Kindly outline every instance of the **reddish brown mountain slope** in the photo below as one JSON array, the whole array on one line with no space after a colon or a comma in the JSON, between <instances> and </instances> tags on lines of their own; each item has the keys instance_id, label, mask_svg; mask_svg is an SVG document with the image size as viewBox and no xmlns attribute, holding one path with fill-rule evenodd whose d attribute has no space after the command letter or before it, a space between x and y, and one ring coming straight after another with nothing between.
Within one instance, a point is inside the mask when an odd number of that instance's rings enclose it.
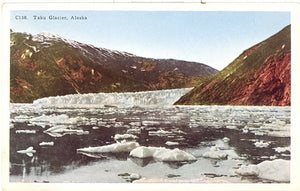
<instances>
[{"instance_id":1,"label":"reddish brown mountain slope","mask_svg":"<svg viewBox=\"0 0 300 191\"><path fill-rule=\"evenodd\" d=\"M291 78L290 72L291 68L290 30L290 25L283 29L283 30L264 41L256 45L245 51L229 65L224 69L215 75L204 80L194 89L179 100L176 104L211 104L224 105L228 104L235 105L265 105L290 106Z\"/></svg>"}]
</instances>

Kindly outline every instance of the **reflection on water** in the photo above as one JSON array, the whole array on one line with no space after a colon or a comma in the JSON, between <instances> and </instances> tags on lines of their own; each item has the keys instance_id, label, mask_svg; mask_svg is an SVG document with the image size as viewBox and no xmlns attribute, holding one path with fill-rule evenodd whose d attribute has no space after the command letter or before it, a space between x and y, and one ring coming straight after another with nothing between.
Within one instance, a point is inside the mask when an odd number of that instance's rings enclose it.
<instances>
[{"instance_id":1,"label":"reflection on water","mask_svg":"<svg viewBox=\"0 0 300 191\"><path fill-rule=\"evenodd\" d=\"M50 108L37 110L29 105L11 105L10 143L10 180L14 182L127 182L136 173L145 178L182 179L213 178L211 179L221 178L230 182L261 182L265 180L240 177L234 171L244 164L257 164L265 160L284 159L290 160L290 138L289 134L290 118L290 107L244 107L216 106L194 106L155 108L134 107L130 108L105 107L67 108ZM142 146L177 148L181 149L195 156L198 160L190 162L163 162L150 158L141 158L129 157L129 153L88 153L76 152L80 148L108 145L115 143L114 137L117 133L121 135L127 134L137 136L137 139L126 139L122 141L136 141ZM36 151L32 157L16 152L32 146ZM129 173L126 180L117 174ZM53 142L54 144L45 144L39 145L43 142Z\"/></svg>"}]
</instances>

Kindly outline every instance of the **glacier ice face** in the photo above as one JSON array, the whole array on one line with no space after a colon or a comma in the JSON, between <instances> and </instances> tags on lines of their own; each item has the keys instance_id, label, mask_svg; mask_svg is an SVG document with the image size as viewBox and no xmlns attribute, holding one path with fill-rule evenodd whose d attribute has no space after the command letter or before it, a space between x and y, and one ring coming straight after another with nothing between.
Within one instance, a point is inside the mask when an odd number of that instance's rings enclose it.
<instances>
[{"instance_id":1,"label":"glacier ice face","mask_svg":"<svg viewBox=\"0 0 300 191\"><path fill-rule=\"evenodd\" d=\"M119 93L100 93L80 94L76 94L61 96L42 98L34 101L33 106L46 108L48 107L59 106L67 105L65 106L76 105L107 105L123 107L142 106L165 106L172 105L181 97L193 88L184 88L182 89L174 89L154 91L135 92Z\"/></svg>"}]
</instances>

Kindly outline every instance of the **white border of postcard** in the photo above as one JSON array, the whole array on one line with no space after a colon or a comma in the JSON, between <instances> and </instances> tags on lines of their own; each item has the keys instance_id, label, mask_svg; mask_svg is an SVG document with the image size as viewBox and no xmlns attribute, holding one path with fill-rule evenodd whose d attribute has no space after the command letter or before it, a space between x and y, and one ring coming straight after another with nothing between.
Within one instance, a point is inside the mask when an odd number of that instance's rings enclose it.
<instances>
[{"instance_id":1,"label":"white border of postcard","mask_svg":"<svg viewBox=\"0 0 300 191\"><path fill-rule=\"evenodd\" d=\"M1 155L2 163L1 186L3 190L24 190L37 191L53 190L57 191L62 190L71 190L73 191L82 190L170 190L174 191L179 190L239 190L237 191L247 190L251 191L256 190L300 190L299 166L300 140L298 138L300 130L299 104L300 94L300 88L298 75L300 74L300 3L296 0L288 1L290 2L276 0L265 3L257 1L250 3L242 2L235 0L230 2L208 0L204 2L199 0L176 1L169 1L165 2L156 0L150 1L135 1L135 3L129 3L123 0L108 0L100 2L95 1L87 2L75 0L71 2L63 1L23 1L17 0L15 1L9 1L1 2L1 58L0 83L1 93L0 103L1 107L1 146L2 150ZM292 40L292 80L291 135L292 146L291 157L291 182L288 184L189 184L181 184L177 183L173 184L166 183L160 184L126 184L96 183L98 184L75 183L9 183L9 176L9 106L9 32L9 12L13 10L108 10L157 10L178 11L182 10L187 11L287 11L291 12Z\"/></svg>"}]
</instances>

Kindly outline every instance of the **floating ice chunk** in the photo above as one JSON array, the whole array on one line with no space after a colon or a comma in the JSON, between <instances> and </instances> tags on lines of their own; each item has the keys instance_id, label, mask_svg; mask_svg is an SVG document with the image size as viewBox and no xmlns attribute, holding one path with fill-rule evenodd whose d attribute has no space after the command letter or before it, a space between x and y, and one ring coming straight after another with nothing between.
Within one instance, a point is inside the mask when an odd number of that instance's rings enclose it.
<instances>
[{"instance_id":1,"label":"floating ice chunk","mask_svg":"<svg viewBox=\"0 0 300 191\"><path fill-rule=\"evenodd\" d=\"M57 125L59 126L55 126L50 128L44 131L46 132L59 133L64 132L62 131L68 127L64 125Z\"/></svg>"},{"instance_id":2,"label":"floating ice chunk","mask_svg":"<svg viewBox=\"0 0 300 191\"><path fill-rule=\"evenodd\" d=\"M124 127L124 122L115 122L114 125L115 129L116 128Z\"/></svg>"},{"instance_id":3,"label":"floating ice chunk","mask_svg":"<svg viewBox=\"0 0 300 191\"><path fill-rule=\"evenodd\" d=\"M222 138L224 139L217 140L213 142L216 145L214 146L213 146L207 151L202 154L202 157L216 159L222 159L220 160L227 159L242 159L233 149L233 148L229 146L228 141L229 143L230 139L226 137Z\"/></svg>"},{"instance_id":4,"label":"floating ice chunk","mask_svg":"<svg viewBox=\"0 0 300 191\"><path fill-rule=\"evenodd\" d=\"M150 147L140 146L142 147L138 147L130 152L130 156L140 158L149 158L151 157L159 161L189 161L196 160L196 158L192 155L184 151L177 149L179 148L173 149L167 149L163 147Z\"/></svg>"},{"instance_id":5,"label":"floating ice chunk","mask_svg":"<svg viewBox=\"0 0 300 191\"><path fill-rule=\"evenodd\" d=\"M225 150L219 150L219 148L217 147L212 147L210 150L202 154L202 157L216 159L227 159L228 155Z\"/></svg>"},{"instance_id":6,"label":"floating ice chunk","mask_svg":"<svg viewBox=\"0 0 300 191\"><path fill-rule=\"evenodd\" d=\"M130 122L129 124L132 126L139 126L137 127L141 126L141 122Z\"/></svg>"},{"instance_id":7,"label":"floating ice chunk","mask_svg":"<svg viewBox=\"0 0 300 191\"><path fill-rule=\"evenodd\" d=\"M160 125L160 122L158 121L142 121L142 125L147 126L151 126Z\"/></svg>"},{"instance_id":8,"label":"floating ice chunk","mask_svg":"<svg viewBox=\"0 0 300 191\"><path fill-rule=\"evenodd\" d=\"M242 176L258 176L258 172L259 172L257 165L253 165L252 164L248 165L247 166L245 165L241 166L240 168L235 171L235 173L236 173Z\"/></svg>"},{"instance_id":9,"label":"floating ice chunk","mask_svg":"<svg viewBox=\"0 0 300 191\"><path fill-rule=\"evenodd\" d=\"M262 136L266 134L265 132L259 131L255 131L254 134L258 136Z\"/></svg>"},{"instance_id":10,"label":"floating ice chunk","mask_svg":"<svg viewBox=\"0 0 300 191\"><path fill-rule=\"evenodd\" d=\"M23 115L19 115L21 116L17 116L14 118L14 122L23 123L27 122L30 118L29 116Z\"/></svg>"},{"instance_id":11,"label":"floating ice chunk","mask_svg":"<svg viewBox=\"0 0 300 191\"><path fill-rule=\"evenodd\" d=\"M231 140L227 137L224 137L222 140L225 142L223 143L227 143Z\"/></svg>"},{"instance_id":12,"label":"floating ice chunk","mask_svg":"<svg viewBox=\"0 0 300 191\"><path fill-rule=\"evenodd\" d=\"M107 125L107 122L100 121L99 120L97 124L100 126L104 126Z\"/></svg>"},{"instance_id":13,"label":"floating ice chunk","mask_svg":"<svg viewBox=\"0 0 300 191\"><path fill-rule=\"evenodd\" d=\"M36 153L36 149L35 151L32 146L30 147L29 147L25 150L21 150L17 151L17 153L24 154L25 154L31 157L33 156L33 153Z\"/></svg>"},{"instance_id":14,"label":"floating ice chunk","mask_svg":"<svg viewBox=\"0 0 300 191\"><path fill-rule=\"evenodd\" d=\"M43 113L43 115L29 119L29 121L31 124L38 125L44 127L47 125L53 126L51 125L65 124L74 125L79 123L82 119L81 117L69 118L68 115L64 114L60 115L44 115Z\"/></svg>"},{"instance_id":15,"label":"floating ice chunk","mask_svg":"<svg viewBox=\"0 0 300 191\"><path fill-rule=\"evenodd\" d=\"M159 160L162 161L192 161L197 159L192 155L184 151L180 150L177 147L176 149L170 150L171 149L158 150L158 152L155 152L153 156L154 158Z\"/></svg>"},{"instance_id":16,"label":"floating ice chunk","mask_svg":"<svg viewBox=\"0 0 300 191\"><path fill-rule=\"evenodd\" d=\"M290 147L278 147L276 148L272 148L278 153L280 153L288 151L290 152Z\"/></svg>"},{"instance_id":17,"label":"floating ice chunk","mask_svg":"<svg viewBox=\"0 0 300 191\"><path fill-rule=\"evenodd\" d=\"M52 137L61 137L65 135L66 134L60 133L56 133L48 132L44 132L46 133Z\"/></svg>"},{"instance_id":18,"label":"floating ice chunk","mask_svg":"<svg viewBox=\"0 0 300 191\"><path fill-rule=\"evenodd\" d=\"M136 173L131 173L129 178L132 180L137 180L141 178L141 175L140 175Z\"/></svg>"},{"instance_id":19,"label":"floating ice chunk","mask_svg":"<svg viewBox=\"0 0 300 191\"><path fill-rule=\"evenodd\" d=\"M245 128L241 131L246 134L247 133L250 131L246 128Z\"/></svg>"},{"instance_id":20,"label":"floating ice chunk","mask_svg":"<svg viewBox=\"0 0 300 191\"><path fill-rule=\"evenodd\" d=\"M140 134L141 133L141 129L139 128L130 128L132 129L128 129L126 132L126 133L131 134Z\"/></svg>"},{"instance_id":21,"label":"floating ice chunk","mask_svg":"<svg viewBox=\"0 0 300 191\"><path fill-rule=\"evenodd\" d=\"M229 146L228 142L231 140L229 138L225 137L223 139L217 140L213 142L215 144L216 148L211 148L214 150L224 150L233 149Z\"/></svg>"},{"instance_id":22,"label":"floating ice chunk","mask_svg":"<svg viewBox=\"0 0 300 191\"><path fill-rule=\"evenodd\" d=\"M139 158L146 158L153 157L154 152L155 152L160 149L164 149L160 147L150 147L140 146L142 147L138 147L130 152L130 156L136 157Z\"/></svg>"},{"instance_id":23,"label":"floating ice chunk","mask_svg":"<svg viewBox=\"0 0 300 191\"><path fill-rule=\"evenodd\" d=\"M233 125L227 125L226 128L229 129L238 129L237 126Z\"/></svg>"},{"instance_id":24,"label":"floating ice chunk","mask_svg":"<svg viewBox=\"0 0 300 191\"><path fill-rule=\"evenodd\" d=\"M269 146L271 144L267 142L265 142L261 140L262 141L256 142L255 141L254 145L259 148L265 148Z\"/></svg>"},{"instance_id":25,"label":"floating ice chunk","mask_svg":"<svg viewBox=\"0 0 300 191\"><path fill-rule=\"evenodd\" d=\"M117 134L114 136L114 140L118 142L118 141L126 139L137 139L138 137L132 134Z\"/></svg>"},{"instance_id":26,"label":"floating ice chunk","mask_svg":"<svg viewBox=\"0 0 300 191\"><path fill-rule=\"evenodd\" d=\"M169 146L175 146L180 144L177 142L167 141L165 144Z\"/></svg>"},{"instance_id":27,"label":"floating ice chunk","mask_svg":"<svg viewBox=\"0 0 300 191\"><path fill-rule=\"evenodd\" d=\"M97 153L112 153L125 152L129 152L138 147L140 145L136 142L125 142L123 143L115 143L110 145L106 145L97 147L90 147L77 149L77 152Z\"/></svg>"},{"instance_id":28,"label":"floating ice chunk","mask_svg":"<svg viewBox=\"0 0 300 191\"><path fill-rule=\"evenodd\" d=\"M84 131L80 129L70 129L68 126L64 125L57 125L59 126L55 126L48 129L43 132L46 133L53 137L61 137L67 134L69 134L84 135L89 134L89 131Z\"/></svg>"},{"instance_id":29,"label":"floating ice chunk","mask_svg":"<svg viewBox=\"0 0 300 191\"><path fill-rule=\"evenodd\" d=\"M172 134L172 132L166 131L162 129L161 129L157 131L149 131L149 135L166 136L164 135Z\"/></svg>"},{"instance_id":30,"label":"floating ice chunk","mask_svg":"<svg viewBox=\"0 0 300 191\"><path fill-rule=\"evenodd\" d=\"M54 146L54 142L42 142L38 144L40 145L38 146Z\"/></svg>"},{"instance_id":31,"label":"floating ice chunk","mask_svg":"<svg viewBox=\"0 0 300 191\"><path fill-rule=\"evenodd\" d=\"M16 130L16 133L21 133L30 134L34 134L37 132L34 130Z\"/></svg>"},{"instance_id":32,"label":"floating ice chunk","mask_svg":"<svg viewBox=\"0 0 300 191\"><path fill-rule=\"evenodd\" d=\"M260 178L265 179L281 182L289 182L290 180L290 160L277 159L276 160L270 161L265 161L255 165L242 166L234 172L242 176L256 176Z\"/></svg>"}]
</instances>

